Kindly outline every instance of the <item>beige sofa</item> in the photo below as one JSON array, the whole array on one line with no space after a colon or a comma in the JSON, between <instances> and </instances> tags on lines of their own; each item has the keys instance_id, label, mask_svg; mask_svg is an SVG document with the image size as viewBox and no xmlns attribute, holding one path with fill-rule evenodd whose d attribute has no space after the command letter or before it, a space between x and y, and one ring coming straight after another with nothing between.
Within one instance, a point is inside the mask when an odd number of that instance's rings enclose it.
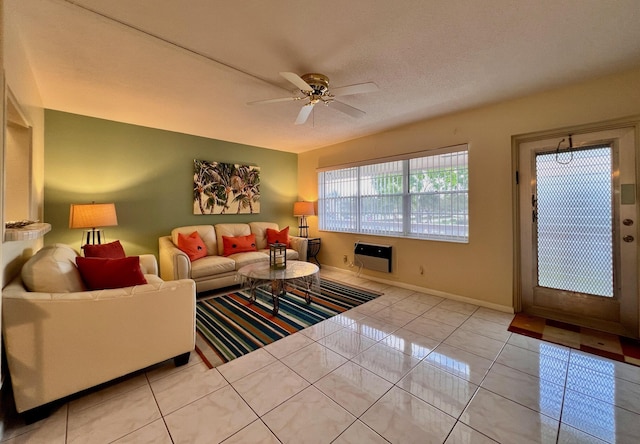
<instances>
[{"instance_id":1,"label":"beige sofa","mask_svg":"<svg viewBox=\"0 0 640 444\"><path fill-rule=\"evenodd\" d=\"M17 411L22 413L64 397L171 358L179 365L187 362L195 344L195 283L191 280L164 282L157 276L158 270L155 255L140 255L141 269L148 283L131 287L103 290L83 291L84 284L75 264L76 251L62 243L42 248L24 265L22 274L11 281L2 291L2 326L6 354ZM41 290L49 286L53 291L27 291L22 279Z\"/></svg>"},{"instance_id":2,"label":"beige sofa","mask_svg":"<svg viewBox=\"0 0 640 444\"><path fill-rule=\"evenodd\" d=\"M266 234L267 227L280 232L278 224L269 222L252 222L244 223L186 226L173 229L170 236L159 237L160 277L166 281L178 279L194 279L198 293L210 290L236 285L237 270L245 265L258 262L269 262L269 253ZM191 262L187 254L178 248L178 234L189 235L196 230L207 248L207 256ZM250 235L255 234L257 251L237 253L227 256L223 255L223 241L222 236L233 237ZM287 260L307 260L307 238L289 236L290 248L287 249Z\"/></svg>"}]
</instances>

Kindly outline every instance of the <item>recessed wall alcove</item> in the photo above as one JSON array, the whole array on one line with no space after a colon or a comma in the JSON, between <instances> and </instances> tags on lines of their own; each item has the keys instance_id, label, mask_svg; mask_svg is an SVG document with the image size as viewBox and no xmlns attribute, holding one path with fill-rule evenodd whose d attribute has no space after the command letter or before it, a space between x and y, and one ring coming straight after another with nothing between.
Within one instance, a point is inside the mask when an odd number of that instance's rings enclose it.
<instances>
[{"instance_id":1,"label":"recessed wall alcove","mask_svg":"<svg viewBox=\"0 0 640 444\"><path fill-rule=\"evenodd\" d=\"M6 95L6 124L5 129L4 168L5 185L3 196L3 215L4 241L32 240L41 237L52 229L50 224L40 222L17 228L4 228L7 222L24 221L35 221L37 217L33 212L32 147L32 127L11 91L7 88Z\"/></svg>"}]
</instances>

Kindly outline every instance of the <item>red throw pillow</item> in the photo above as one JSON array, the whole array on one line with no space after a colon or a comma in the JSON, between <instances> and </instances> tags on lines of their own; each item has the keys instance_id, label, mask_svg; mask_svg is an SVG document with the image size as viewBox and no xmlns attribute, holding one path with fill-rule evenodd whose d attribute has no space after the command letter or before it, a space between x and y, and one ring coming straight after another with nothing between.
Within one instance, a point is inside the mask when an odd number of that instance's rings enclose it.
<instances>
[{"instance_id":1,"label":"red throw pillow","mask_svg":"<svg viewBox=\"0 0 640 444\"><path fill-rule=\"evenodd\" d=\"M130 286L146 284L147 282L141 270L138 256L133 256L115 259L107 258L88 258L77 256L76 261L81 277L88 289L95 290L130 287Z\"/></svg>"},{"instance_id":2,"label":"red throw pillow","mask_svg":"<svg viewBox=\"0 0 640 444\"><path fill-rule=\"evenodd\" d=\"M256 241L255 238L255 234L249 234L251 235L235 237L222 236L223 242L223 255L228 256L235 253L254 251L257 251Z\"/></svg>"},{"instance_id":3,"label":"red throw pillow","mask_svg":"<svg viewBox=\"0 0 640 444\"><path fill-rule=\"evenodd\" d=\"M267 244L272 245L270 244L278 243L285 244L288 249L289 247L289 226L279 231L275 230L276 229L267 228L266 231Z\"/></svg>"},{"instance_id":4,"label":"red throw pillow","mask_svg":"<svg viewBox=\"0 0 640 444\"><path fill-rule=\"evenodd\" d=\"M188 236L178 233L178 248L184 252L188 255L191 261L207 256L207 248L196 230Z\"/></svg>"},{"instance_id":5,"label":"red throw pillow","mask_svg":"<svg viewBox=\"0 0 640 444\"><path fill-rule=\"evenodd\" d=\"M124 250L119 240L110 243L104 244L99 244L95 245L87 244L82 247L85 257L112 258L122 258L126 257Z\"/></svg>"}]
</instances>

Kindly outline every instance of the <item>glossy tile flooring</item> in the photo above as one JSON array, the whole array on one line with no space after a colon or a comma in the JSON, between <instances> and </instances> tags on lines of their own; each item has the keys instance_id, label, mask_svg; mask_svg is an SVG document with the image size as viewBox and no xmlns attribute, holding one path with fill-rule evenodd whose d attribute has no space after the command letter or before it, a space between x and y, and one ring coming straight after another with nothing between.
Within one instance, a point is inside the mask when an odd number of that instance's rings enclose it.
<instances>
[{"instance_id":1,"label":"glossy tile flooring","mask_svg":"<svg viewBox=\"0 0 640 444\"><path fill-rule=\"evenodd\" d=\"M176 368L169 361L63 404L47 419L26 427L5 411L1 442L14 443L312 443L563 443L640 443L640 368L507 332L512 315L472 305L323 270L323 275L385 292L378 299L209 371L195 353L186 367Z\"/></svg>"}]
</instances>

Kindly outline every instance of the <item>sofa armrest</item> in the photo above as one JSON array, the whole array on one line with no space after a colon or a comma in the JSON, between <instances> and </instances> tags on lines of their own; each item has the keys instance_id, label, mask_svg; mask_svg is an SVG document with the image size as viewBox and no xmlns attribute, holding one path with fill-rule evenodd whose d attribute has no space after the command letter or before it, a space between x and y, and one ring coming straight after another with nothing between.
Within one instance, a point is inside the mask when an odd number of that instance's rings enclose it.
<instances>
[{"instance_id":1,"label":"sofa armrest","mask_svg":"<svg viewBox=\"0 0 640 444\"><path fill-rule=\"evenodd\" d=\"M158 264L155 255L151 254L144 254L140 255L139 254L140 266L143 274L152 274L158 276Z\"/></svg>"},{"instance_id":2,"label":"sofa armrest","mask_svg":"<svg viewBox=\"0 0 640 444\"><path fill-rule=\"evenodd\" d=\"M295 236L289 236L289 240L291 248L297 251L299 255L299 260L306 261L307 259L308 239L306 238Z\"/></svg>"},{"instance_id":3,"label":"sofa armrest","mask_svg":"<svg viewBox=\"0 0 640 444\"><path fill-rule=\"evenodd\" d=\"M159 238L160 277L166 281L172 280L187 279L191 279L191 262L187 254L176 247L173 243L170 236L164 236Z\"/></svg>"}]
</instances>

